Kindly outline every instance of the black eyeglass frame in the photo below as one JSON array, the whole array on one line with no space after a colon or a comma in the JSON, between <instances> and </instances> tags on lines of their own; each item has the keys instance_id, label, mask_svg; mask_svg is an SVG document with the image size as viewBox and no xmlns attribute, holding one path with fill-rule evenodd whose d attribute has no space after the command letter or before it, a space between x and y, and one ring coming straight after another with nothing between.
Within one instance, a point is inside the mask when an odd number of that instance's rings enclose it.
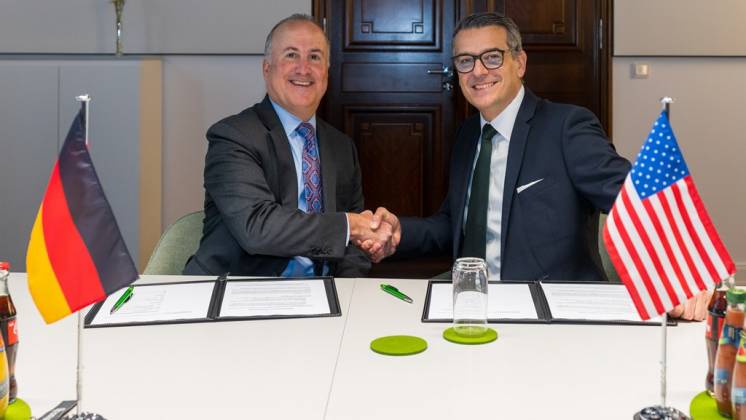
<instances>
[{"instance_id":1,"label":"black eyeglass frame","mask_svg":"<svg viewBox=\"0 0 746 420\"><path fill-rule=\"evenodd\" d=\"M461 54L451 57L454 67L458 73L464 74L472 72L475 68L477 58L482 63L483 67L490 70L499 69L503 65L505 61L504 56L509 51L498 48L491 48L491 49L484 51L477 55L467 54ZM501 61L499 65L495 67L488 66L482 58L486 54L494 52L500 52ZM459 70L456 61L456 59L460 57L471 57L473 60L471 69L467 71L463 71Z\"/></svg>"}]
</instances>

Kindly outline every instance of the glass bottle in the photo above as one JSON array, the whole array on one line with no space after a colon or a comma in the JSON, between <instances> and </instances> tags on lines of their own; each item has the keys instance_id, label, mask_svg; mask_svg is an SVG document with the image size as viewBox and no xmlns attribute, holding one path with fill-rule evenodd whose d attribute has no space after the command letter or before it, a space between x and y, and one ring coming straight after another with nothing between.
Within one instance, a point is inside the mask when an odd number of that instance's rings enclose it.
<instances>
[{"instance_id":1,"label":"glass bottle","mask_svg":"<svg viewBox=\"0 0 746 420\"><path fill-rule=\"evenodd\" d=\"M719 283L708 304L708 313L705 327L706 331L705 335L708 361L708 369L706 377L706 389L711 396L714 396L714 366L716 354L725 316L727 305L726 292L732 286L726 281Z\"/></svg>"},{"instance_id":2,"label":"glass bottle","mask_svg":"<svg viewBox=\"0 0 746 420\"><path fill-rule=\"evenodd\" d=\"M741 420L746 420L746 330L742 330L740 336L740 343L737 351L733 373L731 394L732 408L732 414L733 418Z\"/></svg>"},{"instance_id":3,"label":"glass bottle","mask_svg":"<svg viewBox=\"0 0 746 420\"><path fill-rule=\"evenodd\" d=\"M739 343L741 329L744 322L744 302L746 302L746 290L731 289L726 292L728 304L723 327L719 342L715 360L714 379L714 391L718 412L727 417L731 417L731 399L732 375Z\"/></svg>"},{"instance_id":4,"label":"glass bottle","mask_svg":"<svg viewBox=\"0 0 746 420\"><path fill-rule=\"evenodd\" d=\"M6 356L5 345L0 334L0 419L4 418L9 405L9 381L8 362Z\"/></svg>"},{"instance_id":5,"label":"glass bottle","mask_svg":"<svg viewBox=\"0 0 746 420\"><path fill-rule=\"evenodd\" d=\"M453 329L459 335L467 337L476 337L484 335L487 331L488 279L486 262L480 258L458 258L454 264L452 272L453 292Z\"/></svg>"},{"instance_id":6,"label":"glass bottle","mask_svg":"<svg viewBox=\"0 0 746 420\"><path fill-rule=\"evenodd\" d=\"M9 402L11 403L15 401L17 393L17 385L15 377L15 363L18 345L18 333L16 323L16 309L10 296L7 282L9 274L10 264L7 262L0 262L0 329L5 347L5 353L7 358L9 381Z\"/></svg>"}]
</instances>

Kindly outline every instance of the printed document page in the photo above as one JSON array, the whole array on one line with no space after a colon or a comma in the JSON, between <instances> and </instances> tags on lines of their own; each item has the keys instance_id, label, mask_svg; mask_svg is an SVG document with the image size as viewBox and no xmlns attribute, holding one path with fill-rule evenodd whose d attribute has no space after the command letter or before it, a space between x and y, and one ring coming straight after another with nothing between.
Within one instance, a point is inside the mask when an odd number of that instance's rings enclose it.
<instances>
[{"instance_id":1,"label":"printed document page","mask_svg":"<svg viewBox=\"0 0 746 420\"><path fill-rule=\"evenodd\" d=\"M132 297L115 313L110 314L110 310L126 289L126 287L108 296L106 300L92 321L90 325L115 324L202 319L207 318L215 282L201 282L199 283L173 283L158 285L135 285Z\"/></svg>"},{"instance_id":2,"label":"printed document page","mask_svg":"<svg viewBox=\"0 0 746 420\"><path fill-rule=\"evenodd\" d=\"M525 284L496 284L490 283L488 287L488 319L529 319L536 320L538 317L530 290L529 285ZM453 316L453 290L452 283L432 283L429 307L427 319L444 319L451 320Z\"/></svg>"},{"instance_id":3,"label":"printed document page","mask_svg":"<svg viewBox=\"0 0 746 420\"><path fill-rule=\"evenodd\" d=\"M279 315L310 315L331 314L324 281L318 280L279 280L275 281L227 281L220 312L220 317L257 317Z\"/></svg>"},{"instance_id":4,"label":"printed document page","mask_svg":"<svg viewBox=\"0 0 746 420\"><path fill-rule=\"evenodd\" d=\"M641 320L627 291L623 284L593 284L541 283L552 317L558 319L594 320L599 321L631 321L640 322ZM660 322L660 318L656 318L650 322Z\"/></svg>"}]
</instances>

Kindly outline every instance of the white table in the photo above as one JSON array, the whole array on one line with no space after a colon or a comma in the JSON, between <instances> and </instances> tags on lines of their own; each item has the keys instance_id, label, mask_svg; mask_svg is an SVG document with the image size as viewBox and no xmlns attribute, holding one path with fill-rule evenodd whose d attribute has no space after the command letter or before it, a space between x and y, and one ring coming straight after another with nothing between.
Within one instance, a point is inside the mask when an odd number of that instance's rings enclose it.
<instances>
[{"instance_id":1,"label":"white table","mask_svg":"<svg viewBox=\"0 0 746 420\"><path fill-rule=\"evenodd\" d=\"M420 323L427 282L420 280L386 280L415 299L411 305L382 292L376 279L335 279L343 317L86 329L84 333L84 408L104 414L108 420L239 418L274 419L479 419L488 418L629 419L639 408L659 402L660 327L648 326L544 325L493 324L500 336L496 342L480 346L462 346L445 341L440 337L447 324ZM30 402L36 414L63 399L74 399L76 317L72 316L48 327L44 325L28 297L23 275L13 274L10 288L20 312L21 344L17 369L21 397ZM668 396L670 404L687 412L690 399L702 389L706 364L703 323L691 323L669 328ZM426 338L430 347L421 354L405 357L385 357L369 350L370 341L382 335L409 334ZM144 281L177 281L185 278L145 276Z\"/></svg>"},{"instance_id":2,"label":"white table","mask_svg":"<svg viewBox=\"0 0 746 420\"><path fill-rule=\"evenodd\" d=\"M16 363L16 377L18 385L18 396L31 405L33 414L38 416L43 414L63 400L75 400L75 388L77 349L77 316L73 315L47 326L35 307L28 291L25 274L11 273L8 284L11 295L18 312L17 321L19 337L19 344Z\"/></svg>"},{"instance_id":3,"label":"white table","mask_svg":"<svg viewBox=\"0 0 746 420\"><path fill-rule=\"evenodd\" d=\"M329 393L351 298L354 281L341 279L336 282L342 317L293 319L264 321L242 321L86 329L84 337L85 354L84 403L86 408L102 414L109 420L126 419L206 419L251 418L322 419ZM147 282L178 280L171 277L143 276Z\"/></svg>"},{"instance_id":4,"label":"white table","mask_svg":"<svg viewBox=\"0 0 746 420\"><path fill-rule=\"evenodd\" d=\"M427 282L414 280L387 281L414 299L414 304L409 305L378 290L380 282L370 279L358 279L356 285L326 415L327 420L360 419L542 419L630 419L634 413L645 406L659 403L660 326L540 325L499 324L491 326L500 333L497 341L487 345L473 346L453 344L442 339L442 331L449 325L420 323ZM690 323L668 328L668 403L688 413L689 400L703 389L706 366L706 355L703 323ZM419 355L404 357L389 357L376 354L368 349L371 340L381 335L414 334L428 341L428 349Z\"/></svg>"}]
</instances>

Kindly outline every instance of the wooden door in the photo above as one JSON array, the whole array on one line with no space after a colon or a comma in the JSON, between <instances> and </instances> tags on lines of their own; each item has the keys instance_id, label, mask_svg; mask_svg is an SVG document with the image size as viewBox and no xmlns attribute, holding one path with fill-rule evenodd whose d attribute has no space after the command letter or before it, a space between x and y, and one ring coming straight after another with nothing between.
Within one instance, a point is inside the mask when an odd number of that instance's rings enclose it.
<instances>
[{"instance_id":1,"label":"wooden door","mask_svg":"<svg viewBox=\"0 0 746 420\"><path fill-rule=\"evenodd\" d=\"M524 47L528 56L527 71L525 78L526 85L539 96L557 102L571 103L583 106L594 112L608 133L610 126L609 105L610 55L609 29L610 0L495 0L494 10L512 18L520 28Z\"/></svg>"},{"instance_id":2,"label":"wooden door","mask_svg":"<svg viewBox=\"0 0 746 420\"><path fill-rule=\"evenodd\" d=\"M321 117L356 140L361 165L366 208L383 206L400 216L429 216L437 211L447 191L449 157L455 131L467 115L475 112L459 93L457 80L451 72L452 35L456 22L463 16L480 11L497 11L513 17L521 28L529 58L526 83L537 94L554 100L579 104L590 108L606 122L607 78L603 77L608 68L599 62L600 55L594 47L600 27L597 23L603 10L600 4L611 0L358 0L317 0L314 4L314 13L324 25L331 41L331 63L328 90L320 111ZM375 264L371 276L388 277L427 277L448 270L451 264L450 257Z\"/></svg>"}]
</instances>

